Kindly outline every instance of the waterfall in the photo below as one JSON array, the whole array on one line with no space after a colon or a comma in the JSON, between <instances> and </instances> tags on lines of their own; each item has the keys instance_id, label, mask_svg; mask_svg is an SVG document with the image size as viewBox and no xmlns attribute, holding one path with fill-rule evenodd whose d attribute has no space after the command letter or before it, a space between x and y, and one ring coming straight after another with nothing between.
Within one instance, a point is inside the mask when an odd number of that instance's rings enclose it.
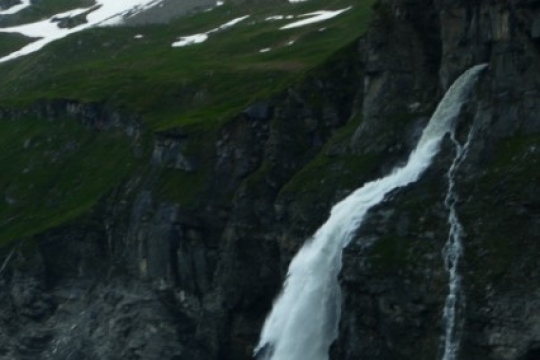
<instances>
[{"instance_id":1,"label":"waterfall","mask_svg":"<svg viewBox=\"0 0 540 360\"><path fill-rule=\"evenodd\" d=\"M365 184L333 207L328 219L296 254L291 263L281 292L265 322L255 354L261 360L327 360L329 347L337 337L341 306L341 292L337 278L341 268L341 251L348 244L359 227L369 209L383 201L386 194L397 188L405 186L416 181L429 165L439 149L441 140L453 127L462 105L466 102L471 87L475 79L487 65L477 65L460 76L447 92L424 130L416 148L412 151L406 164L384 177Z\"/></svg>"},{"instance_id":2,"label":"waterfall","mask_svg":"<svg viewBox=\"0 0 540 360\"><path fill-rule=\"evenodd\" d=\"M461 278L458 267L463 253L462 241L463 229L458 217L456 206L458 199L455 189L455 177L459 167L467 154L469 145L473 136L473 131L471 130L464 145L461 145L456 138L454 132L451 133L451 139L455 146L456 152L453 162L447 173L448 186L445 201L445 205L449 211L448 222L450 226L448 239L443 250L443 255L445 263L445 267L449 275L449 290L445 303L443 317L445 322L444 345L444 352L442 360L455 360L458 352L460 343L459 334L460 323L459 322L458 312L463 305L464 300L461 291Z\"/></svg>"}]
</instances>

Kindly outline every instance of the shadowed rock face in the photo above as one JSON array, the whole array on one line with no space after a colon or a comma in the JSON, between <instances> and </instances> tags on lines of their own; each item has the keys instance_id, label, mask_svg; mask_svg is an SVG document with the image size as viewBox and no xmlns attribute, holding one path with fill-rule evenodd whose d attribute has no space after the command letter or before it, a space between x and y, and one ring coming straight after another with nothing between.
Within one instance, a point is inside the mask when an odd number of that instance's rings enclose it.
<instances>
[{"instance_id":1,"label":"shadowed rock face","mask_svg":"<svg viewBox=\"0 0 540 360\"><path fill-rule=\"evenodd\" d=\"M0 354L13 358L43 359L48 358L61 360L71 349L76 359L113 359L117 357L139 359L249 359L264 317L281 283L282 271L294 250L316 224L296 224L300 236L289 236L282 226L274 208L281 188L318 153L334 132L346 123L360 102L362 70L357 44L344 51L342 55L277 97L248 106L214 135L191 133L175 130L156 134L150 150L138 143L140 126L138 117L108 109L98 104L80 104L70 101L40 103L29 109L3 111L0 116L15 119L29 113L39 118L71 117L81 122L91 131L112 131L123 127L139 153L149 158L148 172L133 178L114 191L87 217L70 225L42 234L36 239L37 249L16 248L2 274L2 293L3 299L0 322ZM191 208L162 199L156 173L162 169L195 174L202 169L210 172ZM202 144L199 152L187 151L194 141L205 141L207 135L212 140ZM2 258L7 258L12 248L6 248ZM75 324L79 330L64 331ZM80 322L91 324L81 330Z\"/></svg>"},{"instance_id":2,"label":"shadowed rock face","mask_svg":"<svg viewBox=\"0 0 540 360\"><path fill-rule=\"evenodd\" d=\"M16 5L21 3L21 1L19 0L0 0L0 10L5 10L10 8Z\"/></svg>"},{"instance_id":3,"label":"shadowed rock face","mask_svg":"<svg viewBox=\"0 0 540 360\"><path fill-rule=\"evenodd\" d=\"M456 77L475 63L490 62L489 72L479 82L457 125L457 137L462 143L472 127L474 134L469 153L456 175L457 210L465 230L462 269L466 308L460 309L463 331L459 359L504 360L537 360L540 341L540 246L536 240L540 235L540 171L537 163L540 156L539 48L540 4L536 1L475 1L382 0L376 8L377 17L367 35L279 96L252 104L215 134L195 134L179 130L157 133L148 153L148 171L127 180L82 220L38 236L34 245L3 249L0 276L0 359L46 359L235 360L250 359L260 328L284 277L289 260L301 244L324 222L331 205L365 182L387 173L406 158L441 96ZM393 192L384 203L371 211L364 227L344 253L341 281L344 295L340 336L332 350L332 359L435 359L441 356L442 312L448 286L441 251L448 235L445 174L454 156L451 141L446 141L437 160L417 184ZM140 127L138 118L89 104L59 101L24 110L48 118L70 115L94 130L99 117L102 131L121 126L142 154L145 146L137 143ZM200 192L189 207L160 197L159 169L195 174L205 171ZM1 116L18 118L17 111L4 111ZM200 145L195 152L190 148L193 141Z\"/></svg>"},{"instance_id":4,"label":"shadowed rock face","mask_svg":"<svg viewBox=\"0 0 540 360\"><path fill-rule=\"evenodd\" d=\"M175 18L208 9L216 6L216 0L184 0L180 1L170 0L164 0L157 5L146 11L126 19L125 23L129 25L138 25L160 23L166 23Z\"/></svg>"},{"instance_id":5,"label":"shadowed rock face","mask_svg":"<svg viewBox=\"0 0 540 360\"><path fill-rule=\"evenodd\" d=\"M164 0L159 4L144 12L128 18L124 21L128 25L139 25L161 23L166 23L175 18L210 9L217 6L217 0L184 0L180 1L174 0ZM288 1L286 0L228 0L228 2L238 4L254 4L266 2L267 3L272 2L276 3Z\"/></svg>"}]
</instances>

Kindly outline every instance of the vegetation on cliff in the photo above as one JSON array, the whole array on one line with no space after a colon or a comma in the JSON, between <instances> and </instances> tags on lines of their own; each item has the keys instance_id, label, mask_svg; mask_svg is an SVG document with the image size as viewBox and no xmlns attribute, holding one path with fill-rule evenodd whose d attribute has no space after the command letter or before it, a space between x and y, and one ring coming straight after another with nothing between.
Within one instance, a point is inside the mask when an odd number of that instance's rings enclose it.
<instances>
[{"instance_id":1,"label":"vegetation on cliff","mask_svg":"<svg viewBox=\"0 0 540 360\"><path fill-rule=\"evenodd\" d=\"M0 179L0 188L4 201L0 204L1 224L0 243L35 234L71 220L87 211L111 189L140 171L150 161L148 152L134 157L135 147L152 140L154 131L161 132L181 127L188 139L180 149L190 159L196 159L197 167L190 171L168 167L159 171L157 193L161 198L187 205L193 203L210 175L216 136L224 124L256 100L269 99L304 77L307 72L325 62L329 56L361 35L368 26L373 0L353 3L347 0L315 1L305 3L227 4L206 12L180 18L167 25L94 28L55 42L36 53L0 65L0 107L9 110L1 121L3 158L4 175ZM60 98L83 105L99 103L109 109L118 109L135 115L142 120L142 134L135 140L117 130L104 130L80 124L79 115L59 114L41 114L36 104L53 103ZM294 21L271 16L295 16L325 9L341 9L354 5L336 20L282 31L281 26ZM66 2L42 1L38 6L28 8L13 18L4 19L3 26L30 21L65 10L74 4ZM170 46L178 37L204 32L244 15L251 15L243 23L215 34L205 43L176 48ZM5 55L29 41L22 36L2 33L0 54ZM47 121L49 116L62 118ZM10 119L16 113L16 122Z\"/></svg>"}]
</instances>

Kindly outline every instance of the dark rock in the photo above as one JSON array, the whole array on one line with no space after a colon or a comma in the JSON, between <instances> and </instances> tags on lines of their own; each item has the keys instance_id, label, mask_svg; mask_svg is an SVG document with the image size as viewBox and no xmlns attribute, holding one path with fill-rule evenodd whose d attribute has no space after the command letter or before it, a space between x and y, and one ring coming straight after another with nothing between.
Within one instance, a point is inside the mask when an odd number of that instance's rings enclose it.
<instances>
[{"instance_id":1,"label":"dark rock","mask_svg":"<svg viewBox=\"0 0 540 360\"><path fill-rule=\"evenodd\" d=\"M271 104L267 102L259 102L250 106L243 111L243 114L247 115L250 119L259 120L268 120L272 117L273 113L273 108Z\"/></svg>"},{"instance_id":2,"label":"dark rock","mask_svg":"<svg viewBox=\"0 0 540 360\"><path fill-rule=\"evenodd\" d=\"M531 31L531 37L536 40L540 38L540 14L536 14L533 21Z\"/></svg>"},{"instance_id":3,"label":"dark rock","mask_svg":"<svg viewBox=\"0 0 540 360\"><path fill-rule=\"evenodd\" d=\"M21 4L21 1L19 0L0 0L0 10L5 10L10 8L16 5Z\"/></svg>"},{"instance_id":4,"label":"dark rock","mask_svg":"<svg viewBox=\"0 0 540 360\"><path fill-rule=\"evenodd\" d=\"M76 16L72 17L54 17L50 20L53 22L56 22L58 27L61 28L66 28L70 29L81 25L87 23L86 14Z\"/></svg>"}]
</instances>

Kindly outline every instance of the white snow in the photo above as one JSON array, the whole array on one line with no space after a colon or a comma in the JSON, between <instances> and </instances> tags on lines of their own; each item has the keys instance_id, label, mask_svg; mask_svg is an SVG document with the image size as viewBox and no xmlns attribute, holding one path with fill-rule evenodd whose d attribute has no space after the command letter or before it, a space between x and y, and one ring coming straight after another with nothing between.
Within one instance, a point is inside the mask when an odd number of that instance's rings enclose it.
<instances>
[{"instance_id":1,"label":"white snow","mask_svg":"<svg viewBox=\"0 0 540 360\"><path fill-rule=\"evenodd\" d=\"M318 11L301 15L299 17L309 17L306 19L300 20L289 24L282 27L279 29L283 30L300 27L305 26L310 24L327 20L335 17L351 9L353 7L349 7L344 9L333 11Z\"/></svg>"},{"instance_id":2,"label":"white snow","mask_svg":"<svg viewBox=\"0 0 540 360\"><path fill-rule=\"evenodd\" d=\"M6 28L0 28L0 32L9 33L18 33L25 36L39 39L8 55L0 58L0 63L8 61L37 51L41 49L46 45L54 41L95 26L104 26L120 24L124 18L132 16L158 4L163 0L96 0L96 5L86 8L76 9L52 16L48 19L32 23ZM87 13L86 18L87 22L71 29L63 28L59 28L57 23L58 19L74 17L85 13Z\"/></svg>"},{"instance_id":3,"label":"white snow","mask_svg":"<svg viewBox=\"0 0 540 360\"><path fill-rule=\"evenodd\" d=\"M171 47L180 47L201 43L207 40L208 38L208 34L206 33L202 33L204 34L197 34L189 36L181 37L178 41L173 43Z\"/></svg>"},{"instance_id":4,"label":"white snow","mask_svg":"<svg viewBox=\"0 0 540 360\"><path fill-rule=\"evenodd\" d=\"M224 1L217 1L215 5L215 7L210 7L202 11L207 12L213 11L216 7L224 6L222 5L224 5Z\"/></svg>"},{"instance_id":5,"label":"white snow","mask_svg":"<svg viewBox=\"0 0 540 360\"><path fill-rule=\"evenodd\" d=\"M265 21L270 21L281 20L285 19L285 16L283 15L274 15L276 16L272 16L265 18Z\"/></svg>"},{"instance_id":6,"label":"white snow","mask_svg":"<svg viewBox=\"0 0 540 360\"><path fill-rule=\"evenodd\" d=\"M145 35L139 34L138 34L133 37L136 39L142 39L144 36Z\"/></svg>"},{"instance_id":7,"label":"white snow","mask_svg":"<svg viewBox=\"0 0 540 360\"><path fill-rule=\"evenodd\" d=\"M121 24L125 18L131 17L148 9L157 5L163 1L161 0L124 0L120 1L116 0L99 0L96 2L102 6L99 10L89 14L88 19L89 22L94 22L102 26L115 25Z\"/></svg>"},{"instance_id":8,"label":"white snow","mask_svg":"<svg viewBox=\"0 0 540 360\"><path fill-rule=\"evenodd\" d=\"M218 27L203 33L186 36L179 37L177 41L172 44L172 47L181 47L201 43L207 40L210 34L229 28L248 18L249 14L232 20Z\"/></svg>"},{"instance_id":9,"label":"white snow","mask_svg":"<svg viewBox=\"0 0 540 360\"><path fill-rule=\"evenodd\" d=\"M210 31L209 33L214 32L225 29L231 27L244 20L250 17L247 14L246 16L240 17L232 20L224 24L217 28Z\"/></svg>"},{"instance_id":10,"label":"white snow","mask_svg":"<svg viewBox=\"0 0 540 360\"><path fill-rule=\"evenodd\" d=\"M18 50L0 58L0 63L8 61L38 51L48 44L56 40L61 39L75 33L97 26L108 26L121 24L124 19L131 17L149 8L160 4L164 0L96 0L96 5L86 8L80 8L54 15L47 19L27 24L4 28L0 28L0 33L18 33L24 36L37 39ZM204 33L181 37L171 45L174 47L179 47L204 42L210 34L233 26L249 17L248 15L233 20ZM294 28L330 19L350 9L350 7L345 9L333 11L321 11L300 15L306 18L281 27L282 30ZM58 28L58 20L86 15L87 22L73 28ZM13 14L31 5L30 0L23 0L23 3L4 11L0 11L0 15L6 15ZM266 19L270 20L294 19L292 15L275 15ZM224 1L217 0L215 6L222 6ZM290 0L290 2L299 2L304 0Z\"/></svg>"},{"instance_id":11,"label":"white snow","mask_svg":"<svg viewBox=\"0 0 540 360\"><path fill-rule=\"evenodd\" d=\"M0 11L0 15L11 15L17 13L26 8L30 6L31 4L30 0L22 0L21 4L16 5L8 9Z\"/></svg>"},{"instance_id":12,"label":"white snow","mask_svg":"<svg viewBox=\"0 0 540 360\"><path fill-rule=\"evenodd\" d=\"M263 53L271 51L271 48L264 48L258 51L261 53Z\"/></svg>"}]
</instances>

